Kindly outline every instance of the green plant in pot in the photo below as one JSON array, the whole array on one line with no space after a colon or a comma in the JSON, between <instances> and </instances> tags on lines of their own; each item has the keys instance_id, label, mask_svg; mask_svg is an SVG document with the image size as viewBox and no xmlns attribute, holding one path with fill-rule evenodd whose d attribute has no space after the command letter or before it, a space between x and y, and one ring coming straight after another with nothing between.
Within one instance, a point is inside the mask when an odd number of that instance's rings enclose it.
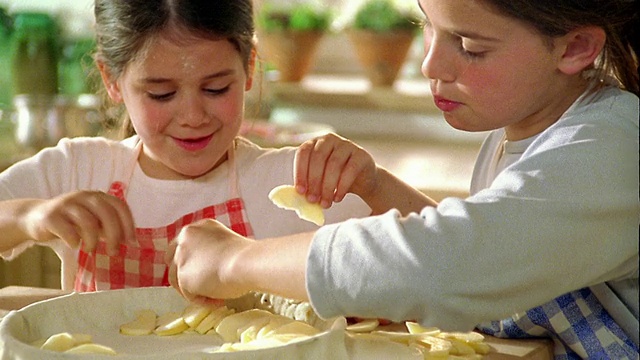
<instances>
[{"instance_id":1,"label":"green plant in pot","mask_svg":"<svg viewBox=\"0 0 640 360\"><path fill-rule=\"evenodd\" d=\"M392 0L366 0L356 12L348 31L348 35L353 45L358 59L363 67L368 78L373 86L388 87L393 85L404 62L418 30L418 19L412 11L402 9Z\"/></svg>"},{"instance_id":2,"label":"green plant in pot","mask_svg":"<svg viewBox=\"0 0 640 360\"><path fill-rule=\"evenodd\" d=\"M311 67L320 41L323 36L329 29L332 19L332 15L329 9L317 7L307 4L296 4L285 7L265 3L259 11L257 19L259 44L259 50L264 56L267 62L272 64L279 72L279 80L283 82L299 82L307 74Z\"/></svg>"}]
</instances>

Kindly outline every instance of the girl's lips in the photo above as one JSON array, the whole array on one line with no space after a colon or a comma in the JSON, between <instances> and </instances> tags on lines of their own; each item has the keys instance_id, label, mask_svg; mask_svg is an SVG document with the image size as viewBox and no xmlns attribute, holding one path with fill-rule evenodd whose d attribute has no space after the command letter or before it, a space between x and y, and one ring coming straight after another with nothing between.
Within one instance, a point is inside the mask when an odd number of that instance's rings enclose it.
<instances>
[{"instance_id":1,"label":"girl's lips","mask_svg":"<svg viewBox=\"0 0 640 360\"><path fill-rule=\"evenodd\" d=\"M186 139L174 138L174 140L178 146L187 151L195 152L204 149L209 143L214 135L207 135L209 136L198 138L192 138Z\"/></svg>"},{"instance_id":2,"label":"girl's lips","mask_svg":"<svg viewBox=\"0 0 640 360\"><path fill-rule=\"evenodd\" d=\"M437 108L438 107L441 111L445 112L449 112L453 111L463 104L460 103L455 101L454 101L438 96L434 96L434 102Z\"/></svg>"}]
</instances>

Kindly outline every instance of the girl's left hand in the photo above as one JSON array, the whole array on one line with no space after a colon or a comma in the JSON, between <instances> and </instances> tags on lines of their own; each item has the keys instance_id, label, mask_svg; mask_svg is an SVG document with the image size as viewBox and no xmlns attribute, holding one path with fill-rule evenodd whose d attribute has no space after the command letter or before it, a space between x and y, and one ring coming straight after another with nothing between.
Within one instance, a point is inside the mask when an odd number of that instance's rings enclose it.
<instances>
[{"instance_id":1,"label":"girl's left hand","mask_svg":"<svg viewBox=\"0 0 640 360\"><path fill-rule=\"evenodd\" d=\"M324 208L329 208L333 202L339 202L350 192L365 198L376 190L377 182L377 166L373 158L366 150L349 140L335 134L331 133L309 140L300 145L295 155L294 180L297 191L302 194L306 194L307 200L313 203L319 203Z\"/></svg>"}]
</instances>

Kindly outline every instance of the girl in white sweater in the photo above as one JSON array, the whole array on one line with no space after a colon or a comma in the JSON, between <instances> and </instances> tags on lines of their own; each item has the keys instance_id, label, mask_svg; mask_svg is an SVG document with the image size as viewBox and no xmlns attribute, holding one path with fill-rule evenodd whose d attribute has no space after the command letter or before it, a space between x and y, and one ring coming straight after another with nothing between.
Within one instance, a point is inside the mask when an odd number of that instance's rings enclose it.
<instances>
[{"instance_id":1,"label":"girl in white sweater","mask_svg":"<svg viewBox=\"0 0 640 360\"><path fill-rule=\"evenodd\" d=\"M466 331L475 327L501 337L552 337L556 344L556 359L638 359L638 234L640 213L638 162L638 24L637 1L418 0L425 17L424 35L426 52L421 72L430 80L433 99L450 125L465 131L492 131L482 148L472 180L471 196L465 199L448 198L438 204L413 192L374 164L341 168L341 174L327 177L325 160L310 148L358 149L344 139L328 136L301 146L295 185L313 201L333 202L335 188L340 195L351 191L365 200L373 209L396 208L382 215L325 226L312 233L255 242L226 231L214 222L203 222L185 229L177 239L170 275L174 285L193 301L236 296L253 289L309 300L316 311L323 317L339 315L385 318L396 321L418 319L423 325Z\"/></svg>"}]
</instances>

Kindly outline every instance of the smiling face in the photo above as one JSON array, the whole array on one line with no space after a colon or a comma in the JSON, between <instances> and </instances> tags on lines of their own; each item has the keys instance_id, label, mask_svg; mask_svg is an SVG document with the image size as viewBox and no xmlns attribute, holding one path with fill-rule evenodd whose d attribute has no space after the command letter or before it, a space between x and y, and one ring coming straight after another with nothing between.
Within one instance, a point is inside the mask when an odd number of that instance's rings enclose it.
<instances>
[{"instance_id":1,"label":"smiling face","mask_svg":"<svg viewBox=\"0 0 640 360\"><path fill-rule=\"evenodd\" d=\"M486 131L504 127L510 140L517 140L535 135L554 123L585 89L585 82L576 74L567 74L560 65L565 55L565 38L546 39L522 22L500 15L481 0L419 0L419 4L426 17L426 24L424 28L425 56L421 71L430 81L435 103L443 111L446 121L455 128L470 131Z\"/></svg>"},{"instance_id":2,"label":"smiling face","mask_svg":"<svg viewBox=\"0 0 640 360\"><path fill-rule=\"evenodd\" d=\"M188 34L155 36L141 56L129 64L122 75L114 82L109 79L107 70L101 69L110 97L117 102L123 101L136 131L143 143L143 150L139 160L142 170L149 176L161 179L182 179L199 177L207 173L226 160L227 150L232 146L243 119L244 93L251 88L251 78L245 71L242 59L236 47L226 39L213 40L198 38Z\"/></svg>"}]
</instances>

